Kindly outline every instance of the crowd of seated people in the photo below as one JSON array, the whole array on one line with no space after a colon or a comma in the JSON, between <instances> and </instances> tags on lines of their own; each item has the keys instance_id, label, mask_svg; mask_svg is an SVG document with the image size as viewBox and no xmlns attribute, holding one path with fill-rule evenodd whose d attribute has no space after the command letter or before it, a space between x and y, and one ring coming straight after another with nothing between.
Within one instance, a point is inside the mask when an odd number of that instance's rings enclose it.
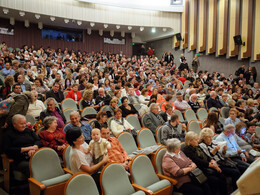
<instances>
[{"instance_id":1,"label":"crowd of seated people","mask_svg":"<svg viewBox=\"0 0 260 195\"><path fill-rule=\"evenodd\" d=\"M249 151L260 148L260 137L255 130L259 123L260 91L256 78L256 72L254 67L246 70L244 64L237 70L235 76L230 75L226 77L223 73L199 71L199 58L195 56L193 64L195 71L189 66L184 55L180 56L180 61L173 57L154 60L151 56L128 56L102 52L85 52L66 49L39 48L24 46L18 50L9 51L6 44L2 42L0 53L1 84L0 95L2 102L10 98L14 100L25 92L31 91L30 101L26 108L22 105L27 115L31 115L42 128L40 133L36 135L33 128L28 128L25 117L20 113L20 109L12 110L12 123L3 123L2 128L7 128L4 141L4 151L9 157L14 159L15 169L22 170L29 178L29 158L41 147L46 146L54 149L60 157L68 144L72 147L70 158L70 163L73 174L84 171L91 174L99 187L100 168L108 162L120 163L128 172L131 159L118 141L116 136L125 131L130 133L136 139L138 130L125 118L130 115L135 116L141 126L150 129L155 136L159 126L163 126L161 133L161 143L167 146L167 152L164 157L162 165L164 174L175 179L179 182L174 189L188 195L193 189L198 195L203 191L207 194L228 194L226 177L232 177L232 188L236 190L236 181L255 158ZM175 110L179 111L185 120L184 113L190 108L196 115L200 108L206 109L215 108L204 121L200 121L202 129L199 135L193 132L188 132L187 121L183 120L179 129L180 116L175 114ZM92 138L92 129L100 129L100 136L110 142L111 147L98 163L94 164L92 154L87 151L88 145ZM194 184L186 174L197 167L201 169L208 179L205 185ZM65 116L62 107L63 101L68 98L73 99L78 109L71 112L69 116L70 122ZM81 115L82 108L92 107L97 113L90 117ZM228 116L222 124L219 119L222 108L229 108ZM181 149L180 144L185 141L185 147ZM219 135L216 139L212 141L214 135ZM221 147L218 143L227 143Z\"/></svg>"}]
</instances>

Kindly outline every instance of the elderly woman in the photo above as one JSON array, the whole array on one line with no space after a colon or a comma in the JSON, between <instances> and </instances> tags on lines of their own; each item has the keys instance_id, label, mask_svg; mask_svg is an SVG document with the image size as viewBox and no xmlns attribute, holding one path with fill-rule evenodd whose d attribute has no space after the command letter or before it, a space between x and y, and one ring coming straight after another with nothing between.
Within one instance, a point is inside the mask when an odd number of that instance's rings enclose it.
<instances>
[{"instance_id":1,"label":"elderly woman","mask_svg":"<svg viewBox=\"0 0 260 195\"><path fill-rule=\"evenodd\" d=\"M107 113L103 111L100 111L96 116L97 121L94 121L91 125L92 129L96 128L100 129L102 125L103 126L107 126Z\"/></svg>"},{"instance_id":2,"label":"elderly woman","mask_svg":"<svg viewBox=\"0 0 260 195\"><path fill-rule=\"evenodd\" d=\"M229 111L229 116L226 120L225 118L225 126L229 124L231 124L235 126L238 122L239 122L241 121L237 118L237 114L238 112L235 108L231 108Z\"/></svg>"},{"instance_id":3,"label":"elderly woman","mask_svg":"<svg viewBox=\"0 0 260 195\"><path fill-rule=\"evenodd\" d=\"M128 99L128 98L124 96L124 98L123 96L121 100L122 102L122 106L121 104L120 109L122 110L122 114L124 118L125 117L130 114L135 114L138 118L138 112L132 104L129 104Z\"/></svg>"},{"instance_id":4,"label":"elderly woman","mask_svg":"<svg viewBox=\"0 0 260 195\"><path fill-rule=\"evenodd\" d=\"M30 158L36 151L41 145L41 142L38 136L30 129L26 128L26 119L23 115L17 114L12 117L12 122L13 126L7 130L4 136L4 151L7 155L9 158L13 158L14 160L14 170L17 170L23 172L28 178L29 176L29 160Z\"/></svg>"},{"instance_id":5,"label":"elderly woman","mask_svg":"<svg viewBox=\"0 0 260 195\"><path fill-rule=\"evenodd\" d=\"M108 118L115 115L114 111L116 111L114 110L118 108L118 106L117 105L119 100L117 99L119 98L115 97L110 101L110 104L107 109L106 112L108 116Z\"/></svg>"},{"instance_id":6,"label":"elderly woman","mask_svg":"<svg viewBox=\"0 0 260 195\"><path fill-rule=\"evenodd\" d=\"M236 163L224 157L225 152L226 154L227 146L225 145L222 147L219 146L217 142L213 140L214 132L209 128L204 128L200 133L200 142L199 146L204 152L208 157L214 159L218 165L224 175L232 178L233 190L237 189L236 182L241 175L240 170L236 167Z\"/></svg>"},{"instance_id":7,"label":"elderly woman","mask_svg":"<svg viewBox=\"0 0 260 195\"><path fill-rule=\"evenodd\" d=\"M34 82L35 86L36 84L37 91L38 93L43 95L45 97L46 92L50 90L49 89L46 85L44 85L43 79L42 81L41 77L37 77Z\"/></svg>"},{"instance_id":8,"label":"elderly woman","mask_svg":"<svg viewBox=\"0 0 260 195\"><path fill-rule=\"evenodd\" d=\"M85 172L91 175L95 181L100 192L99 174L97 173L98 169L108 162L108 156L104 155L103 159L98 163L94 165L92 156L91 154L86 152L88 147L88 144L83 140L85 139L79 127L74 127L70 129L69 129L66 134L66 138L69 144L72 148L70 154L69 160L72 173L75 174L79 172Z\"/></svg>"},{"instance_id":9,"label":"elderly woman","mask_svg":"<svg viewBox=\"0 0 260 195\"><path fill-rule=\"evenodd\" d=\"M83 108L87 107L91 107L95 108L95 109L100 107L101 106L97 105L96 106L95 99L93 99L93 91L91 89L87 89L87 91L86 89L83 95L83 100L81 102L81 106L82 104Z\"/></svg>"},{"instance_id":10,"label":"elderly woman","mask_svg":"<svg viewBox=\"0 0 260 195\"><path fill-rule=\"evenodd\" d=\"M32 91L31 94L31 101L29 105L29 107L27 113L28 114L32 115L35 119L39 118L41 112L45 110L46 109L42 101L38 100L38 92L36 91Z\"/></svg>"},{"instance_id":11,"label":"elderly woman","mask_svg":"<svg viewBox=\"0 0 260 195\"><path fill-rule=\"evenodd\" d=\"M219 191L219 194L227 194L227 191L226 180L225 176L221 173L222 171L215 160L205 154L203 150L199 147L199 140L198 135L194 132L191 131L186 134L185 138L185 142L186 146L183 148L183 152L200 168L207 177L210 186L213 194L217 194Z\"/></svg>"},{"instance_id":12,"label":"elderly woman","mask_svg":"<svg viewBox=\"0 0 260 195\"><path fill-rule=\"evenodd\" d=\"M163 158L162 163L162 167L164 175L171 177L177 180L178 182L176 186L176 191L179 192L183 193L184 195L188 194L199 195L205 194L206 195L211 194L211 193L208 185L206 181L203 185L200 185L192 181L188 175L189 172L193 170L197 167L195 163L193 163L180 149L180 145L181 143L177 138L167 139L167 151Z\"/></svg>"},{"instance_id":13,"label":"elderly woman","mask_svg":"<svg viewBox=\"0 0 260 195\"><path fill-rule=\"evenodd\" d=\"M73 84L72 86L72 90L68 92L66 98L70 98L74 100L76 103L77 104L78 104L81 98L81 93L78 89L78 84Z\"/></svg>"},{"instance_id":14,"label":"elderly woman","mask_svg":"<svg viewBox=\"0 0 260 195\"><path fill-rule=\"evenodd\" d=\"M114 135L116 136L120 133L124 131L129 131L131 134L131 131L134 131L134 127L125 120L122 116L122 111L119 107L118 109L115 109L115 117L111 122L111 129Z\"/></svg>"},{"instance_id":15,"label":"elderly woman","mask_svg":"<svg viewBox=\"0 0 260 195\"><path fill-rule=\"evenodd\" d=\"M43 146L52 148L53 149L57 152L59 156L62 156L63 151L67 145L66 136L62 129L61 128L57 128L57 118L53 116L48 116L43 120L44 130L39 133L39 136L41 140Z\"/></svg>"}]
</instances>

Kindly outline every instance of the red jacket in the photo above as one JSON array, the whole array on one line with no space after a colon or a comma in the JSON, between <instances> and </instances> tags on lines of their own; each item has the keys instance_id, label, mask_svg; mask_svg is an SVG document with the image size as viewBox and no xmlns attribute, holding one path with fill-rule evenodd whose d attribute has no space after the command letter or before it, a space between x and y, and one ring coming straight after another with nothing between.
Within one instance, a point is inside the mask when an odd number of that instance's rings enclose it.
<instances>
[{"instance_id":1,"label":"red jacket","mask_svg":"<svg viewBox=\"0 0 260 195\"><path fill-rule=\"evenodd\" d=\"M77 91L77 100L75 100L75 94L73 90L72 90L68 92L66 98L70 98L77 102L79 102L82 97L81 96L81 92L79 91Z\"/></svg>"}]
</instances>

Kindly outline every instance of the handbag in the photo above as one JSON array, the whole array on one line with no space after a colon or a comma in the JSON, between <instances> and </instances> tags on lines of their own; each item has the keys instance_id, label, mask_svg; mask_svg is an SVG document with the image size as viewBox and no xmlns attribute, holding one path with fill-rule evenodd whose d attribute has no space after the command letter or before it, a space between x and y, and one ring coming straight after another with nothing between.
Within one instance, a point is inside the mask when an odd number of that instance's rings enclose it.
<instances>
[{"instance_id":1,"label":"handbag","mask_svg":"<svg viewBox=\"0 0 260 195\"><path fill-rule=\"evenodd\" d=\"M189 175L192 181L198 184L202 184L206 182L207 180L207 178L202 171L198 168L195 169L190 172L189 171Z\"/></svg>"}]
</instances>

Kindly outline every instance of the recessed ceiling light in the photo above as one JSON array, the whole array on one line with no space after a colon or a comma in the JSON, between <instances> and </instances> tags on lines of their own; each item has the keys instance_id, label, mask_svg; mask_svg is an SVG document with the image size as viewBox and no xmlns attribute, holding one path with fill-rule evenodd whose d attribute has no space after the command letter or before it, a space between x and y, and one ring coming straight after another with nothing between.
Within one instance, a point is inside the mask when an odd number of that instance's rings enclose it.
<instances>
[{"instance_id":1,"label":"recessed ceiling light","mask_svg":"<svg viewBox=\"0 0 260 195\"><path fill-rule=\"evenodd\" d=\"M40 19L40 15L39 14L35 14L35 17L36 19Z\"/></svg>"},{"instance_id":2,"label":"recessed ceiling light","mask_svg":"<svg viewBox=\"0 0 260 195\"><path fill-rule=\"evenodd\" d=\"M167 30L167 28L163 28L163 32L166 32Z\"/></svg>"},{"instance_id":3,"label":"recessed ceiling light","mask_svg":"<svg viewBox=\"0 0 260 195\"><path fill-rule=\"evenodd\" d=\"M116 29L120 29L120 25L116 25Z\"/></svg>"},{"instance_id":4,"label":"recessed ceiling light","mask_svg":"<svg viewBox=\"0 0 260 195\"><path fill-rule=\"evenodd\" d=\"M50 19L51 21L55 21L55 17L51 16Z\"/></svg>"},{"instance_id":5,"label":"recessed ceiling light","mask_svg":"<svg viewBox=\"0 0 260 195\"><path fill-rule=\"evenodd\" d=\"M64 19L64 21L66 24L69 23L69 19Z\"/></svg>"},{"instance_id":6,"label":"recessed ceiling light","mask_svg":"<svg viewBox=\"0 0 260 195\"><path fill-rule=\"evenodd\" d=\"M82 25L82 21L79 21L78 19L77 23L79 26Z\"/></svg>"},{"instance_id":7,"label":"recessed ceiling light","mask_svg":"<svg viewBox=\"0 0 260 195\"><path fill-rule=\"evenodd\" d=\"M132 26L128 26L128 30L131 30L132 28Z\"/></svg>"},{"instance_id":8,"label":"recessed ceiling light","mask_svg":"<svg viewBox=\"0 0 260 195\"><path fill-rule=\"evenodd\" d=\"M21 17L25 16L25 12L21 11L20 10L19 14Z\"/></svg>"},{"instance_id":9,"label":"recessed ceiling light","mask_svg":"<svg viewBox=\"0 0 260 195\"><path fill-rule=\"evenodd\" d=\"M144 29L144 27L140 27L140 31L143 31Z\"/></svg>"},{"instance_id":10,"label":"recessed ceiling light","mask_svg":"<svg viewBox=\"0 0 260 195\"><path fill-rule=\"evenodd\" d=\"M8 14L9 13L9 9L3 8L3 12L4 14Z\"/></svg>"},{"instance_id":11,"label":"recessed ceiling light","mask_svg":"<svg viewBox=\"0 0 260 195\"><path fill-rule=\"evenodd\" d=\"M155 33L156 32L156 28L153 27L151 30L152 33Z\"/></svg>"},{"instance_id":12,"label":"recessed ceiling light","mask_svg":"<svg viewBox=\"0 0 260 195\"><path fill-rule=\"evenodd\" d=\"M108 28L108 24L104 24L104 28Z\"/></svg>"},{"instance_id":13,"label":"recessed ceiling light","mask_svg":"<svg viewBox=\"0 0 260 195\"><path fill-rule=\"evenodd\" d=\"M94 27L95 25L94 21L93 23L92 21L90 24L91 27Z\"/></svg>"}]
</instances>

